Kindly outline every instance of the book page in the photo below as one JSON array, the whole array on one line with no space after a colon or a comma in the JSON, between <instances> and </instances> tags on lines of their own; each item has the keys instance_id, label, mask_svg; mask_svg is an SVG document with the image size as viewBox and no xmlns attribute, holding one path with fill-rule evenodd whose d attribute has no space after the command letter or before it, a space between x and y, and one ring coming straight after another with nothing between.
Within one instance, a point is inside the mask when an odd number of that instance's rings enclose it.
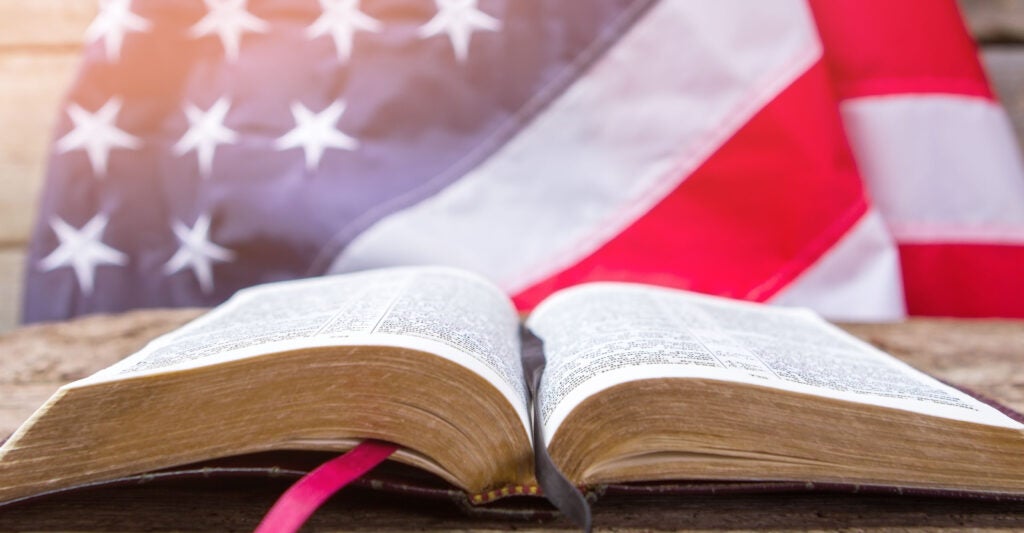
<instances>
[{"instance_id":1,"label":"book page","mask_svg":"<svg viewBox=\"0 0 1024 533\"><path fill-rule=\"evenodd\" d=\"M402 347L436 354L473 370L494 385L516 409L527 429L529 424L526 386L521 368L517 310L501 290L482 278L459 270L441 267L404 267L270 284L242 290L216 309L181 328L156 339L134 355L73 385L214 364L229 360L303 348L365 345Z\"/></svg>"},{"instance_id":2,"label":"book page","mask_svg":"<svg viewBox=\"0 0 1024 533\"><path fill-rule=\"evenodd\" d=\"M686 377L728 380L984 424L1018 428L1024 427L988 405L938 381L836 328L810 311L766 306L647 286L611 283L592 283L561 291L541 304L526 323L544 341L547 364L538 394L547 443L571 410L587 398L607 388L629 381L667 377Z\"/></svg>"}]
</instances>

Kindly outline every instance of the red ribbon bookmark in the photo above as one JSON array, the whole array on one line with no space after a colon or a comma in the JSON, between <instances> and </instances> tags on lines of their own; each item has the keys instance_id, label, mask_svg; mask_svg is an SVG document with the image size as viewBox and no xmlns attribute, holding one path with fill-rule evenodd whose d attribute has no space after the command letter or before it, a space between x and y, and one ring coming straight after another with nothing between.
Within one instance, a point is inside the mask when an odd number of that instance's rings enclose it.
<instances>
[{"instance_id":1,"label":"red ribbon bookmark","mask_svg":"<svg viewBox=\"0 0 1024 533\"><path fill-rule=\"evenodd\" d=\"M397 445L380 441L366 440L348 452L323 464L303 477L288 489L276 502L257 527L254 533L296 533L309 517L332 495L388 458L397 449Z\"/></svg>"}]
</instances>

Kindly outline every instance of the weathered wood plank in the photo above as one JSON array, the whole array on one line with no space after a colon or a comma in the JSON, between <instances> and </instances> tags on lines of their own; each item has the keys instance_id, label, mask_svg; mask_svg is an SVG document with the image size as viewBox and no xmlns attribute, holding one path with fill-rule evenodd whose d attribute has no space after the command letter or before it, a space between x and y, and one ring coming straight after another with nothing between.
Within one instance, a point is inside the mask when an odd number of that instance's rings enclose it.
<instances>
[{"instance_id":1,"label":"weathered wood plank","mask_svg":"<svg viewBox=\"0 0 1024 533\"><path fill-rule=\"evenodd\" d=\"M195 309L175 310L140 310L118 315L93 315L65 322L25 326L0 336L0 440L7 436L52 394L62 384L82 378L110 365L137 350L150 340L198 316L203 311Z\"/></svg>"},{"instance_id":2,"label":"weathered wood plank","mask_svg":"<svg viewBox=\"0 0 1024 533\"><path fill-rule=\"evenodd\" d=\"M1019 143L1024 151L1024 46L1004 46L985 47L982 57L990 78L1013 124ZM1019 3L1024 7L1024 2Z\"/></svg>"},{"instance_id":3,"label":"weathered wood plank","mask_svg":"<svg viewBox=\"0 0 1024 533\"><path fill-rule=\"evenodd\" d=\"M968 26L975 38L984 43L989 42L1024 42L1024 3L1019 0L959 0Z\"/></svg>"},{"instance_id":4,"label":"weathered wood plank","mask_svg":"<svg viewBox=\"0 0 1024 533\"><path fill-rule=\"evenodd\" d=\"M0 124L5 125L0 138L0 245L27 242L45 172L45 166L53 129L59 111L59 103L70 82L79 58L76 53L0 53Z\"/></svg>"},{"instance_id":5,"label":"weathered wood plank","mask_svg":"<svg viewBox=\"0 0 1024 533\"><path fill-rule=\"evenodd\" d=\"M76 47L81 44L84 32L97 12L98 1L91 0L0 0L0 47Z\"/></svg>"},{"instance_id":6,"label":"weathered wood plank","mask_svg":"<svg viewBox=\"0 0 1024 533\"><path fill-rule=\"evenodd\" d=\"M0 333L13 329L18 323L20 315L21 299L23 283L24 266L26 253L23 248L0 248ZM6 357L0 354L0 358Z\"/></svg>"}]
</instances>

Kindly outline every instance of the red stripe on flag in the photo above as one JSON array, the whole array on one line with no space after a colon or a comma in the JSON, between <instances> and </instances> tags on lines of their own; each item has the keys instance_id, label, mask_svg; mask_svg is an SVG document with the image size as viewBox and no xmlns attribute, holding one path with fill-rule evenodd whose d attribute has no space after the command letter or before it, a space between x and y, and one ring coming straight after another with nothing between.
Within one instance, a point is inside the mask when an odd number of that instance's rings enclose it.
<instances>
[{"instance_id":1,"label":"red stripe on flag","mask_svg":"<svg viewBox=\"0 0 1024 533\"><path fill-rule=\"evenodd\" d=\"M916 315L971 317L1024 317L1024 246L985 244L901 244L900 249L909 313Z\"/></svg>"},{"instance_id":2,"label":"red stripe on flag","mask_svg":"<svg viewBox=\"0 0 1024 533\"><path fill-rule=\"evenodd\" d=\"M810 0L825 50L825 57L840 98L913 93L936 93L955 94L996 99L978 60L976 46L965 27L955 0Z\"/></svg>"},{"instance_id":3,"label":"red stripe on flag","mask_svg":"<svg viewBox=\"0 0 1024 533\"><path fill-rule=\"evenodd\" d=\"M836 103L831 97L824 67L818 62L758 113L675 190L621 234L572 267L521 292L514 299L519 308L530 309L554 290L586 281L638 280L701 292L762 301L768 299L806 269L843 236L867 211L863 189L842 129Z\"/></svg>"}]
</instances>

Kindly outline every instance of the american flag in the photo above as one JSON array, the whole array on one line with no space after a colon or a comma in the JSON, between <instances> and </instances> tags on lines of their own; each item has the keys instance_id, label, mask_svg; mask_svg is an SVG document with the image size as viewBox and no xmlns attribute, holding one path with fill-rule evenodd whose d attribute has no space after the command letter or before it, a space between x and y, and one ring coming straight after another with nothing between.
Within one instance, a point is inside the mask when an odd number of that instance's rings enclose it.
<instances>
[{"instance_id":1,"label":"american flag","mask_svg":"<svg viewBox=\"0 0 1024 533\"><path fill-rule=\"evenodd\" d=\"M890 319L912 314L1024 317L1024 174L1011 130L979 63L953 0L318 0L106 0L86 34L84 57L59 121L30 253L24 315L28 322L137 307L213 305L249 284L404 264L448 264L480 272L496 282L525 310L558 288L590 280L640 281L745 299L810 306L835 319Z\"/></svg>"}]
</instances>

